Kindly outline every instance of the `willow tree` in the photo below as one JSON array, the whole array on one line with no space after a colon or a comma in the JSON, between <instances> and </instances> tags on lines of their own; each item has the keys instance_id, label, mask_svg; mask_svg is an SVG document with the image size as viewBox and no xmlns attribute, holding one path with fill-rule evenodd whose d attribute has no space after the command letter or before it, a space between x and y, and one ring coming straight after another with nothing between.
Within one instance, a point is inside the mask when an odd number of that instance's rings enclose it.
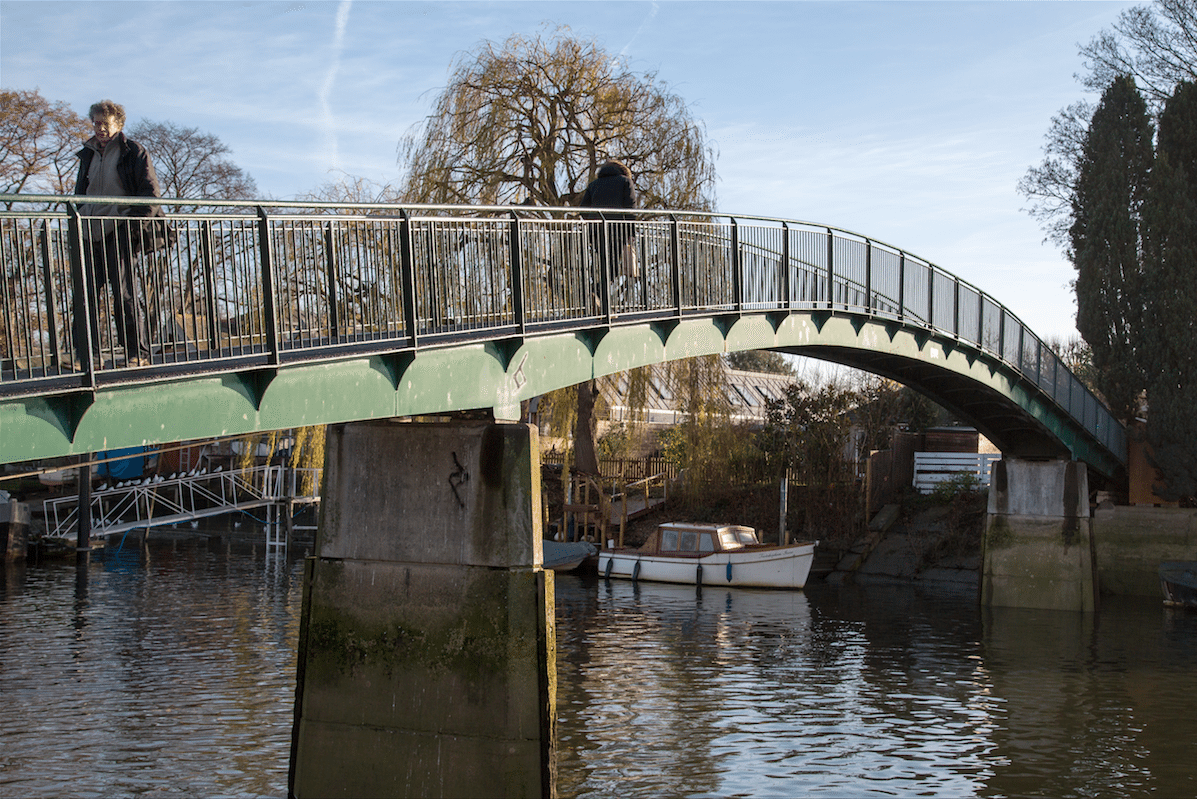
<instances>
[{"instance_id":1,"label":"willow tree","mask_svg":"<svg viewBox=\"0 0 1197 799\"><path fill-rule=\"evenodd\" d=\"M399 142L400 161L405 170L404 197L409 202L441 203L575 205L603 162L615 157L630 168L643 207L708 210L714 207L714 154L701 123L693 117L686 102L651 72L637 74L593 40L578 39L565 27L533 38L514 34L501 44L485 41L453 63L448 84L441 92L430 115Z\"/></svg>"},{"instance_id":2,"label":"willow tree","mask_svg":"<svg viewBox=\"0 0 1197 799\"><path fill-rule=\"evenodd\" d=\"M593 40L579 39L563 27L533 36L513 35L501 43L486 41L457 59L451 68L448 85L438 95L431 114L399 141L399 159L404 175L401 196L408 202L432 203L563 206L576 205L605 160L618 159L630 169L642 207L711 210L715 204L714 151L686 102L652 72L635 72ZM577 466L584 471L597 471L590 414L597 391L593 380L579 385L575 400Z\"/></svg>"}]
</instances>

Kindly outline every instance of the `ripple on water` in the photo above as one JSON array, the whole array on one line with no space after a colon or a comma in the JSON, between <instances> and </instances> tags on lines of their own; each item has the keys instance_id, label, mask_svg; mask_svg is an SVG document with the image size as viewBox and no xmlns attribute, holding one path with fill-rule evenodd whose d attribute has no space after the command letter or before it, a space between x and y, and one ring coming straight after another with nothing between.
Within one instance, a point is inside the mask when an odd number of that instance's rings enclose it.
<instances>
[{"instance_id":1,"label":"ripple on water","mask_svg":"<svg viewBox=\"0 0 1197 799\"><path fill-rule=\"evenodd\" d=\"M978 610L974 597L926 594L908 587L811 587L805 592L772 592L605 583L561 575L557 590L559 795L569 797L791 796L1197 796L1190 746L1196 738L1197 614L1164 613L1155 602L1105 602L1099 615ZM72 567L32 567L0 586L0 796L284 796L292 717L295 639L301 598L299 561L277 561L200 542L164 543L92 565L81 582Z\"/></svg>"}]
</instances>

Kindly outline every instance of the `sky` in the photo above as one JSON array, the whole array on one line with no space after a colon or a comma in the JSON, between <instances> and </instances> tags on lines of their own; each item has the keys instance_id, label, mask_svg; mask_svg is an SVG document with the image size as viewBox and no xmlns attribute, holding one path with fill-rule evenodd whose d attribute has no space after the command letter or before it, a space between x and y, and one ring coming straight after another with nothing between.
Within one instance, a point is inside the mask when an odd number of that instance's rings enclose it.
<instances>
[{"instance_id":1,"label":"sky","mask_svg":"<svg viewBox=\"0 0 1197 799\"><path fill-rule=\"evenodd\" d=\"M1085 69L1078 50L1134 2L1014 1L732 2L721 0L499 2L362 0L144 0L0 1L0 87L38 90L50 101L65 101L83 115L92 102L108 97L125 106L130 120L168 121L218 136L231 150L231 159L254 178L263 199L290 199L348 175L383 183L398 181L397 141L429 113L455 62L481 43L568 26L574 35L593 39L638 72L653 72L689 103L717 151L718 209L727 213L778 217L834 226L901 248L958 275L1003 303L1044 339L1076 336L1071 264L1029 215L1015 185L1030 166L1038 164L1052 115L1088 95L1074 77Z\"/></svg>"}]
</instances>

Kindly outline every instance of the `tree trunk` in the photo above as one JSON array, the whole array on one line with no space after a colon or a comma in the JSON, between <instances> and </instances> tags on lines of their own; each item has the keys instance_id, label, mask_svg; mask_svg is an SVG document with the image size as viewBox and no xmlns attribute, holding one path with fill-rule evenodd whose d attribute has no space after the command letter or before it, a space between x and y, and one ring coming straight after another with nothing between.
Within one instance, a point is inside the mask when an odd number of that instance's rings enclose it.
<instances>
[{"instance_id":1,"label":"tree trunk","mask_svg":"<svg viewBox=\"0 0 1197 799\"><path fill-rule=\"evenodd\" d=\"M596 386L595 381L591 380L577 384L577 410L574 440L574 468L580 472L597 475L599 471L595 444L593 414Z\"/></svg>"}]
</instances>

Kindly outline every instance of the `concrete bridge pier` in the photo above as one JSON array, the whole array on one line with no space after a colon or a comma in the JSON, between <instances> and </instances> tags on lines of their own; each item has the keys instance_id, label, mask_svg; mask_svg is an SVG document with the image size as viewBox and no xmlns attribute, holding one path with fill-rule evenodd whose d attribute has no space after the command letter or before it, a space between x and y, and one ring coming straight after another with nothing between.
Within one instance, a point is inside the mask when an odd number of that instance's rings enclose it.
<instances>
[{"instance_id":1,"label":"concrete bridge pier","mask_svg":"<svg viewBox=\"0 0 1197 799\"><path fill-rule=\"evenodd\" d=\"M981 594L981 605L1093 612L1098 605L1098 586L1086 469L1082 462L1058 460L1036 461L1006 458L993 464L984 546Z\"/></svg>"},{"instance_id":2,"label":"concrete bridge pier","mask_svg":"<svg viewBox=\"0 0 1197 799\"><path fill-rule=\"evenodd\" d=\"M289 788L292 797L435 796L494 797L548 797L554 794L555 649L552 572L542 570L539 458L536 431L527 425L480 422L422 423L371 421L330 426L316 553L306 565Z\"/></svg>"}]
</instances>

